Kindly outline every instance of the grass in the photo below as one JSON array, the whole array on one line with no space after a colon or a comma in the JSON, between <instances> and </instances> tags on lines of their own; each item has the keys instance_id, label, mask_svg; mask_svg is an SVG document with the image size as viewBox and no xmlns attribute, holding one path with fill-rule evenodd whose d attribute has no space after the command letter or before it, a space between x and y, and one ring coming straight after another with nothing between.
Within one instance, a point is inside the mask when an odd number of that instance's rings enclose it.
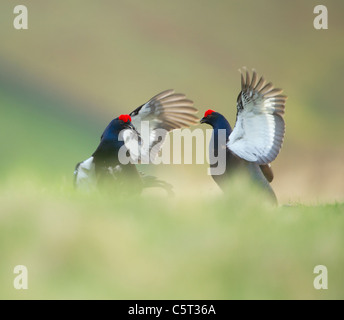
<instances>
[{"instance_id":1,"label":"grass","mask_svg":"<svg viewBox=\"0 0 344 320\"><path fill-rule=\"evenodd\" d=\"M171 199L151 194L133 199L116 198L99 194L79 194L70 189L69 183L56 188L30 179L25 183L18 184L15 178L1 188L0 242L1 253L0 270L0 299L24 299L185 299L344 299L344 284L343 273L344 259L343 246L344 204L321 205L309 207L298 205L274 208L261 201L258 196L248 198L239 191L249 186L242 184L236 185L229 196L195 197L191 200L184 196ZM29 273L29 289L24 292L13 289L13 267L19 264L27 266ZM329 275L329 289L318 291L313 288L313 270L316 265L326 265Z\"/></svg>"}]
</instances>

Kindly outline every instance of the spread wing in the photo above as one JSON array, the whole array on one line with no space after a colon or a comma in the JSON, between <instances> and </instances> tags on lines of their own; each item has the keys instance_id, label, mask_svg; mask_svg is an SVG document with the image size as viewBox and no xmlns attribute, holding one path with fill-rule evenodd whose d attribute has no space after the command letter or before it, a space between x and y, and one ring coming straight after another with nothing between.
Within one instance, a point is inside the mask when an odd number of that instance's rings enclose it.
<instances>
[{"instance_id":1,"label":"spread wing","mask_svg":"<svg viewBox=\"0 0 344 320\"><path fill-rule=\"evenodd\" d=\"M281 94L283 90L275 88L271 83L266 83L263 77L258 80L257 74L254 70L250 81L250 75L246 69L246 80L241 72L242 88L237 100L237 117L235 126L232 132L229 136L227 146L231 151L241 158L261 165L270 163L276 158L281 148L283 142L285 131L285 123L283 117L285 110L285 104L287 97Z\"/></svg>"},{"instance_id":2,"label":"spread wing","mask_svg":"<svg viewBox=\"0 0 344 320\"><path fill-rule=\"evenodd\" d=\"M146 159L149 162L154 160L160 151L167 134L170 131L179 128L187 127L198 124L199 119L195 115L198 111L193 105L193 101L186 99L186 95L174 93L174 90L166 90L153 97L147 102L130 113L132 123L140 134L141 140L141 149L140 160Z\"/></svg>"}]
</instances>

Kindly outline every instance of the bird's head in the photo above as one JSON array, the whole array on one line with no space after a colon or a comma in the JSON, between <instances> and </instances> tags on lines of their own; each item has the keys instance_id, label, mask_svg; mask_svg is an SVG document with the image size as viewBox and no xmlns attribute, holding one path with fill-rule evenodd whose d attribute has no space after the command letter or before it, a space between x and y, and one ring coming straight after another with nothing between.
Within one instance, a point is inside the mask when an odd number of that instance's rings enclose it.
<instances>
[{"instance_id":1,"label":"bird's head","mask_svg":"<svg viewBox=\"0 0 344 320\"><path fill-rule=\"evenodd\" d=\"M117 118L113 121L117 122L116 125L117 129L120 131L127 129L129 129L134 132L139 136L140 136L140 134L132 123L131 120L132 122L131 116L127 114L122 114Z\"/></svg>"},{"instance_id":2,"label":"bird's head","mask_svg":"<svg viewBox=\"0 0 344 320\"><path fill-rule=\"evenodd\" d=\"M120 131L128 129L130 130L139 137L140 137L140 134L132 123L131 120L132 122L131 116L127 114L122 114L124 115L121 115L113 121L117 122L117 124L116 125L118 130Z\"/></svg>"},{"instance_id":3,"label":"bird's head","mask_svg":"<svg viewBox=\"0 0 344 320\"><path fill-rule=\"evenodd\" d=\"M127 114L123 114L114 120L118 123L117 124L121 129L133 127L132 123L131 122L131 116Z\"/></svg>"},{"instance_id":4,"label":"bird's head","mask_svg":"<svg viewBox=\"0 0 344 320\"><path fill-rule=\"evenodd\" d=\"M212 126L214 126L219 119L222 115L218 113L213 110L210 109L206 111L203 118L200 121L201 124L206 123Z\"/></svg>"},{"instance_id":5,"label":"bird's head","mask_svg":"<svg viewBox=\"0 0 344 320\"><path fill-rule=\"evenodd\" d=\"M101 139L110 140L114 139L117 140L120 133L121 132L128 129L132 131L137 132L137 131L131 121L131 117L127 114L123 114L116 118L111 121L104 131L101 137Z\"/></svg>"}]
</instances>

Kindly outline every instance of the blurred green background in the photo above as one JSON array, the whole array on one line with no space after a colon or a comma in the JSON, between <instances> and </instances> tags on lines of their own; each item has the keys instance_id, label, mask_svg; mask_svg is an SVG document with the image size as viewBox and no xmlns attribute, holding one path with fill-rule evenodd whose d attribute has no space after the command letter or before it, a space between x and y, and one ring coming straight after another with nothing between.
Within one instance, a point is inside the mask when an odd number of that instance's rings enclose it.
<instances>
[{"instance_id":1,"label":"blurred green background","mask_svg":"<svg viewBox=\"0 0 344 320\"><path fill-rule=\"evenodd\" d=\"M329 264L336 270L343 269L342 245L343 205L335 204L344 200L343 84L344 58L344 2L323 0L329 11L329 30L315 30L313 25L315 1L248 0L240 1L104 1L54 1L32 0L26 4L29 12L29 30L15 30L13 25L15 1L1 1L0 6L0 134L1 157L0 166L2 250L0 298L25 297L63 297L72 290L68 297L149 298L169 297L236 298L318 298L318 291L303 286L312 276L314 264ZM227 200L221 198L219 206L212 200L203 204L208 195L218 196L219 190L206 173L207 165L160 166L143 169L173 183L177 197L172 208L178 212L176 217L156 199L156 207L150 209L151 201L139 200L140 213L126 215L127 205L108 199L84 198L74 194L70 187L75 163L88 158L98 145L100 135L110 120L122 113L128 113L162 90L173 88L194 101L201 117L205 110L212 108L226 115L233 126L235 121L236 99L240 89L240 78L237 70L243 66L255 69L287 94L285 143L279 156L273 164L275 175L273 186L281 203L299 203L320 206L292 209L281 208L271 212L264 207L247 205L243 210L236 204L247 200L236 193ZM16 292L8 281L13 276L7 267L17 262L34 266L43 276L36 275L39 285L25 293ZM137 271L131 262L143 272L121 284L114 274L108 284L109 267L116 265L115 272L133 274ZM343 275L338 271L336 280L342 285L325 297L343 297ZM262 252L272 251L265 263L257 252L259 243ZM118 266L110 252L115 252L123 263ZM151 286L152 274L158 274L157 283ZM264 282L262 274L271 275L273 280ZM197 268L201 268L187 283L188 273L194 273ZM182 264L183 258L191 256L196 251L196 256ZM165 274L160 270L167 266L173 268ZM263 238L254 246L255 236ZM203 249L213 264L201 254ZM287 257L282 256L278 249L285 250ZM235 263L225 252L232 252ZM203 240L202 229L210 241ZM191 248L177 251L186 244ZM318 239L318 231L325 233ZM264 238L266 223L268 235ZM283 266L284 257L289 263ZM178 287L184 283L188 288Z\"/></svg>"}]
</instances>

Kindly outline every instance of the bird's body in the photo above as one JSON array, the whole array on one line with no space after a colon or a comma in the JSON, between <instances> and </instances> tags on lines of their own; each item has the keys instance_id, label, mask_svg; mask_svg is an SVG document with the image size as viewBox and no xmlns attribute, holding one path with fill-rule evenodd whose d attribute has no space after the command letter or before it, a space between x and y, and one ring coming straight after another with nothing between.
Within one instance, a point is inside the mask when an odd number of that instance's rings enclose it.
<instances>
[{"instance_id":1,"label":"bird's body","mask_svg":"<svg viewBox=\"0 0 344 320\"><path fill-rule=\"evenodd\" d=\"M174 94L174 90L167 90L157 95L128 115L123 115L111 121L102 134L100 143L95 151L90 158L77 164L74 174L74 180L77 188L84 186L89 189L95 186L119 194L140 194L145 187L162 187L171 195L171 185L152 176L146 176L137 170L136 163L151 163L157 155L167 134L171 130L187 126L197 123L197 117L193 114L198 111L192 106L193 101L185 99L185 95L179 94ZM144 134L141 133L145 130Z\"/></svg>"},{"instance_id":2,"label":"bird's body","mask_svg":"<svg viewBox=\"0 0 344 320\"><path fill-rule=\"evenodd\" d=\"M276 201L276 196L268 180L272 173L270 166L259 165L245 160L237 156L230 150L226 146L228 142L228 137L226 141L221 141L219 138L219 130L225 130L226 138L232 133L232 129L228 121L220 113L213 125L213 132L208 151L216 157L220 155L218 148L225 149L225 170L223 174L215 174L211 176L223 191L230 187L229 182L231 177L239 173L245 174L252 181L262 189L267 192L273 201ZM210 171L217 168L218 163L210 164ZM264 169L268 173L266 177L263 171Z\"/></svg>"},{"instance_id":3,"label":"bird's body","mask_svg":"<svg viewBox=\"0 0 344 320\"><path fill-rule=\"evenodd\" d=\"M125 148L125 142L118 139L121 130L132 130L129 124L128 129L118 124L118 121L112 120L102 135L101 141L95 152L92 155L95 167L95 174L97 178L98 186L102 184L108 188L110 183L111 189L115 188L117 192L128 192L128 188L131 194L137 194L142 191L143 185L141 177L136 167L136 165L130 162L124 165L120 162L119 155L119 151L121 148Z\"/></svg>"},{"instance_id":4,"label":"bird's body","mask_svg":"<svg viewBox=\"0 0 344 320\"><path fill-rule=\"evenodd\" d=\"M109 124L102 135L101 140L97 148L89 159L77 164L75 171L75 183L77 187L84 185L89 187L92 183L105 190L110 184L112 193L115 190L118 194L130 187L130 192L134 194L142 192L142 180L135 164L129 163L124 165L120 162L119 155L119 150L126 147L123 140L119 139L120 133L123 130L131 130L131 124L119 119L114 119Z\"/></svg>"},{"instance_id":5,"label":"bird's body","mask_svg":"<svg viewBox=\"0 0 344 320\"><path fill-rule=\"evenodd\" d=\"M213 127L212 138L210 144L209 151L210 157L225 157L217 161L225 161L225 169L219 175L217 169L220 162L210 164L210 171L214 180L223 191L227 191L230 186L231 177L240 172L244 173L253 182L266 192L273 202L277 202L275 194L270 185L273 175L270 163L275 159L279 152L283 141L285 128L283 117L286 97L281 95L281 90L273 87L271 83L266 84L263 78L258 81L255 71L251 81L248 73L246 71L246 81L242 76L242 90L238 96L237 107L237 120L233 131L229 123L223 115L212 110L207 110L201 122L209 124Z\"/></svg>"}]
</instances>

